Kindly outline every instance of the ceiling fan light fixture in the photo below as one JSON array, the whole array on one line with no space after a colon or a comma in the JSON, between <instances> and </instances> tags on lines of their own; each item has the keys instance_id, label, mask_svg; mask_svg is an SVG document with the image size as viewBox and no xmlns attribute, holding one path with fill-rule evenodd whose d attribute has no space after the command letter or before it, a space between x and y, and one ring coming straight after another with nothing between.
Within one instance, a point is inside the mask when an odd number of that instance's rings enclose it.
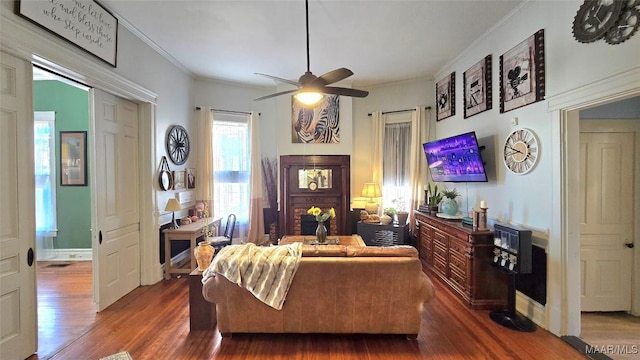
<instances>
[{"instance_id":1,"label":"ceiling fan light fixture","mask_svg":"<svg viewBox=\"0 0 640 360\"><path fill-rule=\"evenodd\" d=\"M295 99L297 100L303 104L308 106L312 106L318 103L324 96L323 94L315 91L311 91L307 90L305 91L301 91L294 95Z\"/></svg>"}]
</instances>

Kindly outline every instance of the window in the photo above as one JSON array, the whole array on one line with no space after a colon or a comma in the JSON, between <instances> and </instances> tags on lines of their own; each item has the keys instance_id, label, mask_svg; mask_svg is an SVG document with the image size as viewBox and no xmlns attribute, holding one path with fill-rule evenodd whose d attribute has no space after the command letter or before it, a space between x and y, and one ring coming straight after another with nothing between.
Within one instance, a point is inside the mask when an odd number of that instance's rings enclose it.
<instances>
[{"instance_id":1,"label":"window","mask_svg":"<svg viewBox=\"0 0 640 360\"><path fill-rule=\"evenodd\" d=\"M398 208L398 204L392 201L400 198L404 199L404 206L407 206L411 197L410 182L410 162L411 140L411 113L401 113L385 117L385 129L383 143L383 182L382 186L383 200L382 209L390 207ZM408 207L404 209L408 211Z\"/></svg>"},{"instance_id":2,"label":"window","mask_svg":"<svg viewBox=\"0 0 640 360\"><path fill-rule=\"evenodd\" d=\"M45 251L50 252L53 248L53 239L57 234L56 199L55 144L55 112L51 111L36 111L34 114L34 150L35 178L36 240L38 245L38 249L43 250L38 259L43 259Z\"/></svg>"},{"instance_id":3,"label":"window","mask_svg":"<svg viewBox=\"0 0 640 360\"><path fill-rule=\"evenodd\" d=\"M249 184L250 156L248 126L247 122L229 121L220 121L214 120L213 124L214 160L214 207L216 215L224 218L231 213L235 214L237 218L237 227L241 231L246 228L248 221L250 193Z\"/></svg>"}]
</instances>

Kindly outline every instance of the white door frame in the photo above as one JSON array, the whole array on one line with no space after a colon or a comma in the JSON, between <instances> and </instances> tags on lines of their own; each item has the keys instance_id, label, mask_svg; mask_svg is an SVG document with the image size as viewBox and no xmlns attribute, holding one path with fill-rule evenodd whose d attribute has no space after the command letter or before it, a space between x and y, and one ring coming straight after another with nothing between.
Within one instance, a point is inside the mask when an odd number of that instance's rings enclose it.
<instances>
[{"instance_id":1,"label":"white door frame","mask_svg":"<svg viewBox=\"0 0 640 360\"><path fill-rule=\"evenodd\" d=\"M552 190L552 220L549 246L547 322L550 331L558 335L580 336L580 235L578 212L580 208L578 187L569 185L579 182L579 110L640 95L640 66L629 70L548 98L548 109L551 115L552 153L560 156L554 156L552 168L553 175ZM633 280L632 301L632 314L640 313L640 277L635 276ZM640 258L637 245L634 251L634 259ZM634 272L637 273L638 262L634 261ZM636 220L638 217L638 205L636 201Z\"/></svg>"},{"instance_id":2,"label":"white door frame","mask_svg":"<svg viewBox=\"0 0 640 360\"><path fill-rule=\"evenodd\" d=\"M59 41L54 35L28 25L13 14L1 10L0 17L2 24L0 31L0 46L2 50L53 72L139 104L140 133L139 138L140 149L139 154L140 174L153 174L157 171L156 150L156 116L157 94L119 75L78 48ZM150 285L163 279L162 270L157 257L159 253L158 229L159 225L156 211L157 207L157 191L149 177L140 176L139 185L140 190L141 244L141 285Z\"/></svg>"}]
</instances>

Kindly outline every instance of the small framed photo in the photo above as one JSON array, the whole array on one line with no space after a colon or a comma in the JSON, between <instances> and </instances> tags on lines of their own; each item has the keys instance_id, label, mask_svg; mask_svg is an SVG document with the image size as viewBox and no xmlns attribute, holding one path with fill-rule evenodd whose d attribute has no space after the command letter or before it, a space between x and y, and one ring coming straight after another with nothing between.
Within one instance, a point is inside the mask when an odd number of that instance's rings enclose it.
<instances>
[{"instance_id":1,"label":"small framed photo","mask_svg":"<svg viewBox=\"0 0 640 360\"><path fill-rule=\"evenodd\" d=\"M87 136L87 131L60 131L60 182L61 186L87 186L87 148L86 144Z\"/></svg>"},{"instance_id":2,"label":"small framed photo","mask_svg":"<svg viewBox=\"0 0 640 360\"><path fill-rule=\"evenodd\" d=\"M463 73L464 103L464 119L492 108L492 56L490 54Z\"/></svg>"},{"instance_id":3,"label":"small framed photo","mask_svg":"<svg viewBox=\"0 0 640 360\"><path fill-rule=\"evenodd\" d=\"M545 65L544 42L544 29L541 29L533 35L528 38L508 51L500 57L500 112L502 113L537 102L543 100L545 95Z\"/></svg>"},{"instance_id":4,"label":"small framed photo","mask_svg":"<svg viewBox=\"0 0 640 360\"><path fill-rule=\"evenodd\" d=\"M188 168L187 171L187 188L190 189L194 189L196 186L196 169L194 168Z\"/></svg>"},{"instance_id":5,"label":"small framed photo","mask_svg":"<svg viewBox=\"0 0 640 360\"><path fill-rule=\"evenodd\" d=\"M439 121L448 117L455 115L455 72L452 73L439 81L435 84L436 104L436 120Z\"/></svg>"},{"instance_id":6,"label":"small framed photo","mask_svg":"<svg viewBox=\"0 0 640 360\"><path fill-rule=\"evenodd\" d=\"M185 189L186 185L186 171L184 170L177 170L173 172L174 185L173 190L178 190Z\"/></svg>"}]
</instances>

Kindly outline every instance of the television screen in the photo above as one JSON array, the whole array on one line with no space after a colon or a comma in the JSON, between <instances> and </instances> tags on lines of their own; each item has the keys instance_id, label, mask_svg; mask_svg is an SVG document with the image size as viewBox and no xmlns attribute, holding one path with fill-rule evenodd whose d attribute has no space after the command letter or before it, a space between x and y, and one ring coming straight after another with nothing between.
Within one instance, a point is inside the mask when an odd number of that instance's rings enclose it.
<instances>
[{"instance_id":1,"label":"television screen","mask_svg":"<svg viewBox=\"0 0 640 360\"><path fill-rule=\"evenodd\" d=\"M475 132L467 133L425 143L423 147L433 182L486 182L487 178Z\"/></svg>"}]
</instances>

